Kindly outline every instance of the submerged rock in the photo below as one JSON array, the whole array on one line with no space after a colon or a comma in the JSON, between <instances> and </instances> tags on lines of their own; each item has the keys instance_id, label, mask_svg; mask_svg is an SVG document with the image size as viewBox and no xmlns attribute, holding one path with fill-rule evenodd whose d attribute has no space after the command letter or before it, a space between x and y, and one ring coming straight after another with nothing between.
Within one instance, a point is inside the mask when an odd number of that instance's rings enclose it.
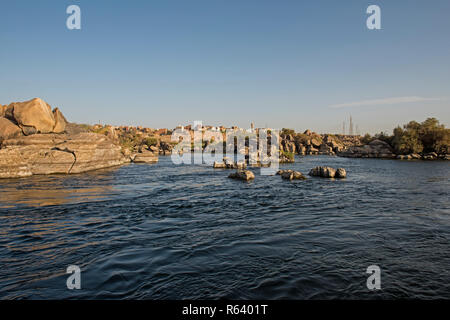
<instances>
[{"instance_id":1,"label":"submerged rock","mask_svg":"<svg viewBox=\"0 0 450 320\"><path fill-rule=\"evenodd\" d=\"M228 177L228 178L242 180L246 181L253 180L255 177L254 173L252 171L248 170L241 170L243 171L238 171L235 173L231 173Z\"/></svg>"}]
</instances>

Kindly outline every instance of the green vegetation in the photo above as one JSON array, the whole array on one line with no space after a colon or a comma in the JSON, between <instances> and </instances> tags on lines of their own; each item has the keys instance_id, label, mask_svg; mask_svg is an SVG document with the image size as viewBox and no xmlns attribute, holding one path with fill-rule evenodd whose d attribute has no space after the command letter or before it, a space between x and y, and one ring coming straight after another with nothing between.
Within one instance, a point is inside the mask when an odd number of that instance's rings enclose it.
<instances>
[{"instance_id":1,"label":"green vegetation","mask_svg":"<svg viewBox=\"0 0 450 320\"><path fill-rule=\"evenodd\" d=\"M154 137L148 137L143 139L143 144L147 145L149 147L153 146L157 146L158 144L158 139Z\"/></svg>"},{"instance_id":2,"label":"green vegetation","mask_svg":"<svg viewBox=\"0 0 450 320\"><path fill-rule=\"evenodd\" d=\"M435 118L429 118L421 123L414 121L412 121L403 126L403 128L399 127L395 128L392 136L382 132L372 137L368 134L363 137L361 141L365 144L369 143L375 139L378 139L386 142L394 148L396 154L405 155L415 153L425 153L434 152L438 154L446 154L450 153L450 129L448 129Z\"/></svg>"},{"instance_id":3,"label":"green vegetation","mask_svg":"<svg viewBox=\"0 0 450 320\"><path fill-rule=\"evenodd\" d=\"M282 127L281 134L282 135L290 135L294 136L295 135L295 131L293 129L283 128Z\"/></svg>"},{"instance_id":4,"label":"green vegetation","mask_svg":"<svg viewBox=\"0 0 450 320\"><path fill-rule=\"evenodd\" d=\"M294 153L285 151L280 151L282 155L289 159L289 160L293 161L294 159Z\"/></svg>"}]
</instances>

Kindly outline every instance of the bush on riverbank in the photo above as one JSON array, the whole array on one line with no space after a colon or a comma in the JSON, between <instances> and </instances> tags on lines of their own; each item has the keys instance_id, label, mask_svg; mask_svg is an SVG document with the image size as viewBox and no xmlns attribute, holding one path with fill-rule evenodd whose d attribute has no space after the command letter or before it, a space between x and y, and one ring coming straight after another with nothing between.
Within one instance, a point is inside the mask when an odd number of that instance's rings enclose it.
<instances>
[{"instance_id":1,"label":"bush on riverbank","mask_svg":"<svg viewBox=\"0 0 450 320\"><path fill-rule=\"evenodd\" d=\"M290 161L294 161L294 154L293 152L281 151L280 150L281 155Z\"/></svg>"}]
</instances>

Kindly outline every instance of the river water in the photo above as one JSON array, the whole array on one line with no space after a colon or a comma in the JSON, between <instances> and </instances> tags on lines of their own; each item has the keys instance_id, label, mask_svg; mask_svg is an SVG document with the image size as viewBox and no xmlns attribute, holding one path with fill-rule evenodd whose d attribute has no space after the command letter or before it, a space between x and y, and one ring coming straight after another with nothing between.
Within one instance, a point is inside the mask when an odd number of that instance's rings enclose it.
<instances>
[{"instance_id":1,"label":"river water","mask_svg":"<svg viewBox=\"0 0 450 320\"><path fill-rule=\"evenodd\" d=\"M405 161L308 156L296 159L296 163L283 165L282 168L299 170L306 174L313 166L322 165L347 168L348 178L343 180L311 178L305 181L283 181L280 176L261 176L255 167L255 181L244 182L227 179L229 172L204 165L174 165L169 157L160 157L159 163L152 165L131 165L76 175L35 176L30 178L0 180L0 299L58 299L63 298L106 299L333 299L450 298L450 162ZM381 290L371 291L366 288L366 268L375 264L381 268ZM66 269L70 264L81 267L81 290L69 290L66 286Z\"/></svg>"}]
</instances>

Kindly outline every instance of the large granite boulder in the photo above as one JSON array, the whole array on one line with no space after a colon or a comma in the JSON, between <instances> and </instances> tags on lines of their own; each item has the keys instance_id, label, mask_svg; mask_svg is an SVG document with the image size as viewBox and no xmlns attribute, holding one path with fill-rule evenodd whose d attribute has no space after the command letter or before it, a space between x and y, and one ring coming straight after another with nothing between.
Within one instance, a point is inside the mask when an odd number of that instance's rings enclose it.
<instances>
[{"instance_id":1,"label":"large granite boulder","mask_svg":"<svg viewBox=\"0 0 450 320\"><path fill-rule=\"evenodd\" d=\"M15 137L22 134L22 130L19 127L9 120L5 118L0 117L0 141L3 140L13 137Z\"/></svg>"},{"instance_id":2,"label":"large granite boulder","mask_svg":"<svg viewBox=\"0 0 450 320\"><path fill-rule=\"evenodd\" d=\"M30 136L25 136L4 140L1 145L0 154L0 178L11 178L35 175L40 174L51 174L62 173L67 174L78 173L120 165L130 161L121 153L121 147L113 143L110 139L103 135L94 133L81 133L76 135L58 134L37 134Z\"/></svg>"},{"instance_id":3,"label":"large granite boulder","mask_svg":"<svg viewBox=\"0 0 450 320\"><path fill-rule=\"evenodd\" d=\"M0 104L0 117L5 117L6 108L7 107Z\"/></svg>"},{"instance_id":4,"label":"large granite boulder","mask_svg":"<svg viewBox=\"0 0 450 320\"><path fill-rule=\"evenodd\" d=\"M34 128L36 132L43 133L52 133L55 126L55 119L50 106L42 100L38 98L36 98L28 101L12 103L12 111L14 119L21 128L25 128L30 127ZM26 128L24 132L26 135Z\"/></svg>"}]
</instances>

